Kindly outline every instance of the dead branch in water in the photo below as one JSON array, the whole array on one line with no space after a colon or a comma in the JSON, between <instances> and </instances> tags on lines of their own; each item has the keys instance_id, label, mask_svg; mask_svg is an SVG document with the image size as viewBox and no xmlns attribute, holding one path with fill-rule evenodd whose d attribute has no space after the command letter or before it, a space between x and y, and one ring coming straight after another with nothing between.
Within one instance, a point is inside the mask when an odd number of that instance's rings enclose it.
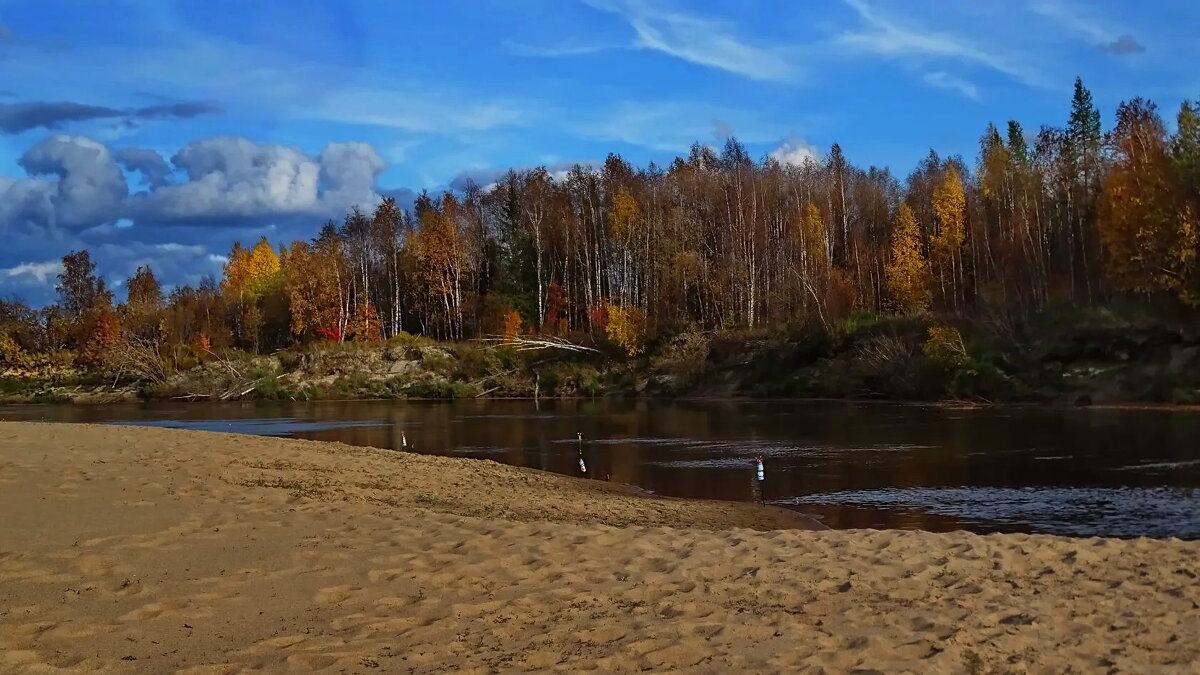
<instances>
[{"instance_id":1,"label":"dead branch in water","mask_svg":"<svg viewBox=\"0 0 1200 675\"><path fill-rule=\"evenodd\" d=\"M487 343L493 348L505 346L513 347L515 351L536 351L544 349L559 349L572 352L585 352L602 353L597 349L571 342L562 338L550 336L537 336L533 337L517 336L489 336L478 341Z\"/></svg>"}]
</instances>

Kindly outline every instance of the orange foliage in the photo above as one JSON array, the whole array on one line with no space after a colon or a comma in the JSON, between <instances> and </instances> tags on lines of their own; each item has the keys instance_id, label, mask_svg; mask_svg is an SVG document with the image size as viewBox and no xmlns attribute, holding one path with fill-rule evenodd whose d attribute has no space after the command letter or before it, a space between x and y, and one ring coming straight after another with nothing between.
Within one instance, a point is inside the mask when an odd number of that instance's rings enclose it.
<instances>
[{"instance_id":1,"label":"orange foliage","mask_svg":"<svg viewBox=\"0 0 1200 675\"><path fill-rule=\"evenodd\" d=\"M122 336L121 324L116 316L110 313L105 313L98 317L94 327L88 336L80 356L81 361L89 367L98 368L103 366L108 355L119 346Z\"/></svg>"},{"instance_id":2,"label":"orange foliage","mask_svg":"<svg viewBox=\"0 0 1200 675\"><path fill-rule=\"evenodd\" d=\"M366 303L358 308L348 328L347 333L353 340L361 342L374 342L381 339L380 323L373 303Z\"/></svg>"},{"instance_id":3,"label":"orange foliage","mask_svg":"<svg viewBox=\"0 0 1200 675\"><path fill-rule=\"evenodd\" d=\"M506 343L511 343L520 333L522 322L521 314L515 309L510 309L504 314L503 321L503 333Z\"/></svg>"},{"instance_id":4,"label":"orange foliage","mask_svg":"<svg viewBox=\"0 0 1200 675\"><path fill-rule=\"evenodd\" d=\"M542 332L552 335L562 335L568 331L568 321L566 315L565 300L562 286L556 281L552 281L549 286L546 312L543 318Z\"/></svg>"}]
</instances>

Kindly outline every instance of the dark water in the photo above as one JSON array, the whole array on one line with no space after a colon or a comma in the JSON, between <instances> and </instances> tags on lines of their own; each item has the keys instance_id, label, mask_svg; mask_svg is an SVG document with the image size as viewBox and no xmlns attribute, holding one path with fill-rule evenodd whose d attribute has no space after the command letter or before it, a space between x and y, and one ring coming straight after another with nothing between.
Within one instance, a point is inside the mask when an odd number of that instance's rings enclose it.
<instances>
[{"instance_id":1,"label":"dark water","mask_svg":"<svg viewBox=\"0 0 1200 675\"><path fill-rule=\"evenodd\" d=\"M585 434L584 453L592 474L673 496L750 500L753 493L752 457L765 457L764 500L812 514L832 527L908 528L1091 535L1200 538L1200 414L1186 411L1024 408L962 409L931 407L771 401L599 401L472 401L449 403L346 402L110 405L102 406L0 406L0 418L138 424L327 440L399 449L402 430L416 452L481 458L569 474L577 462L576 431Z\"/></svg>"}]
</instances>

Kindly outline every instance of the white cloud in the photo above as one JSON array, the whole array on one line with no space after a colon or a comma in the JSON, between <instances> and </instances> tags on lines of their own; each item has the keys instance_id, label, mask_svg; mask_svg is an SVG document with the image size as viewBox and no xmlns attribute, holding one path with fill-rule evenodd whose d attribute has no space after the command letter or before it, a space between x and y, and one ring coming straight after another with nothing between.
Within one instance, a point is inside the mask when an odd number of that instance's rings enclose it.
<instances>
[{"instance_id":1,"label":"white cloud","mask_svg":"<svg viewBox=\"0 0 1200 675\"><path fill-rule=\"evenodd\" d=\"M378 201L379 197L375 188L378 177L388 165L372 147L365 143L329 143L319 156L321 187L323 191L321 197L324 202L339 207L360 205L365 207Z\"/></svg>"},{"instance_id":2,"label":"white cloud","mask_svg":"<svg viewBox=\"0 0 1200 675\"><path fill-rule=\"evenodd\" d=\"M186 172L188 180L135 196L135 219L186 219L253 216L268 213L282 214L315 211L318 206L318 182L320 167L318 161L296 148L257 144L244 138L220 136L189 143L172 158L172 164Z\"/></svg>"},{"instance_id":3,"label":"white cloud","mask_svg":"<svg viewBox=\"0 0 1200 675\"><path fill-rule=\"evenodd\" d=\"M837 43L845 47L886 57L903 58L946 58L974 64L997 71L1027 85L1043 87L1047 86L1043 76L1036 70L1021 62L1014 56L989 50L951 34L918 27L904 26L879 12L865 0L843 0L866 25L866 29L842 32L837 38Z\"/></svg>"},{"instance_id":4,"label":"white cloud","mask_svg":"<svg viewBox=\"0 0 1200 675\"><path fill-rule=\"evenodd\" d=\"M819 154L818 150L797 134L792 134L787 138L776 148L769 153L769 157L776 160L781 164L799 166L808 161L817 161Z\"/></svg>"},{"instance_id":5,"label":"white cloud","mask_svg":"<svg viewBox=\"0 0 1200 675\"><path fill-rule=\"evenodd\" d=\"M357 87L343 90L323 101L297 108L294 114L313 119L380 126L414 132L446 134L488 130L525 124L532 120L524 105L508 101L477 102L432 92L413 90L401 93L395 89Z\"/></svg>"},{"instance_id":6,"label":"white cloud","mask_svg":"<svg viewBox=\"0 0 1200 675\"><path fill-rule=\"evenodd\" d=\"M588 55L616 49L626 49L628 46L607 43L575 42L566 41L551 45L530 45L509 40L504 40L501 45L508 53L520 56L542 58L557 58Z\"/></svg>"},{"instance_id":7,"label":"white cloud","mask_svg":"<svg viewBox=\"0 0 1200 675\"><path fill-rule=\"evenodd\" d=\"M629 23L636 33L635 46L660 52L692 63L722 70L758 80L775 81L789 81L795 78L795 69L778 50L753 45L739 38L728 24L713 19L664 9L662 5L641 0L586 0L592 7L619 15Z\"/></svg>"},{"instance_id":8,"label":"white cloud","mask_svg":"<svg viewBox=\"0 0 1200 675\"><path fill-rule=\"evenodd\" d=\"M1062 3L1055 0L1034 0L1030 5L1030 9L1034 12L1057 22L1073 32L1094 43L1108 42L1115 38L1115 34L1110 30L1103 27L1096 21L1086 16L1077 8L1069 8Z\"/></svg>"},{"instance_id":9,"label":"white cloud","mask_svg":"<svg viewBox=\"0 0 1200 675\"><path fill-rule=\"evenodd\" d=\"M387 165L372 146L362 143L331 143L316 157L293 147L256 143L241 137L221 136L189 142L171 160L171 167L154 165L155 179L146 191L130 195L126 179L117 164L117 158L129 163L130 152L115 154L104 144L87 137L59 135L46 138L26 152L19 161L31 177L25 178L0 177L0 234L11 237L20 227L27 233L40 229L49 234L62 228L96 236L113 234L132 225L160 224L174 221L261 218L293 215L334 216L355 205L370 209L379 199L375 182ZM163 179L167 171L181 171L186 179L169 185Z\"/></svg>"},{"instance_id":10,"label":"white cloud","mask_svg":"<svg viewBox=\"0 0 1200 675\"><path fill-rule=\"evenodd\" d=\"M53 205L54 225L77 226L90 224L114 217L128 193L126 182L110 151L104 144L83 136L54 135L46 138L28 150L18 162L30 176L47 175L57 176L58 180L45 185L53 185L53 192L48 195Z\"/></svg>"},{"instance_id":11,"label":"white cloud","mask_svg":"<svg viewBox=\"0 0 1200 675\"><path fill-rule=\"evenodd\" d=\"M738 141L753 143L771 142L778 139L777 125L763 120L761 112L721 107L699 102L679 101L648 102L638 101L623 101L606 111L601 111L595 119L582 123L574 131L584 136L601 140L618 141L664 152L681 153L686 151L693 142L736 130Z\"/></svg>"},{"instance_id":12,"label":"white cloud","mask_svg":"<svg viewBox=\"0 0 1200 675\"><path fill-rule=\"evenodd\" d=\"M1128 33L1121 33L1110 24L1090 15L1087 9L1057 0L1034 0L1029 7L1032 11L1056 22L1102 50L1115 55L1123 55L1144 52L1146 48Z\"/></svg>"},{"instance_id":13,"label":"white cloud","mask_svg":"<svg viewBox=\"0 0 1200 675\"><path fill-rule=\"evenodd\" d=\"M45 284L55 278L63 269L60 260L40 262L25 262L12 267L0 269L0 275L19 283L32 283Z\"/></svg>"},{"instance_id":14,"label":"white cloud","mask_svg":"<svg viewBox=\"0 0 1200 675\"><path fill-rule=\"evenodd\" d=\"M981 97L978 87L973 83L963 78L941 71L927 73L923 76L923 80L931 86L950 90L959 93L972 100L979 101Z\"/></svg>"}]
</instances>

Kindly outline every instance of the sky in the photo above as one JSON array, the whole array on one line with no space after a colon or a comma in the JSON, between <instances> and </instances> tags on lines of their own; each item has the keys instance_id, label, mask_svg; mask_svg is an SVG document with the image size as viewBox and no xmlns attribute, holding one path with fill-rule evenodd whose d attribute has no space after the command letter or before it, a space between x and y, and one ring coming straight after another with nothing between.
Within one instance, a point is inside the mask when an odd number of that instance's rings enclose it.
<instances>
[{"instance_id":1,"label":"sky","mask_svg":"<svg viewBox=\"0 0 1200 675\"><path fill-rule=\"evenodd\" d=\"M978 139L989 121L1019 120L1027 129L1064 124L1076 75L1092 90L1108 128L1118 102L1139 95L1154 99L1169 119L1183 100L1200 98L1200 4L1190 0L975 0L731 0L719 3L676 0L443 0L437 3L351 0L268 2L236 0L0 0L0 296L18 296L36 305L52 301L61 255L86 247L121 299L121 283L140 265L150 265L168 288L217 274L233 241L310 239L323 221L390 195L405 203L421 190L439 191L471 179L483 185L503 169L599 162L611 151L636 164L667 164L695 142L719 146L732 134L755 156L791 162L824 155L835 141L856 165L888 167L904 177L931 148L975 162Z\"/></svg>"}]
</instances>

